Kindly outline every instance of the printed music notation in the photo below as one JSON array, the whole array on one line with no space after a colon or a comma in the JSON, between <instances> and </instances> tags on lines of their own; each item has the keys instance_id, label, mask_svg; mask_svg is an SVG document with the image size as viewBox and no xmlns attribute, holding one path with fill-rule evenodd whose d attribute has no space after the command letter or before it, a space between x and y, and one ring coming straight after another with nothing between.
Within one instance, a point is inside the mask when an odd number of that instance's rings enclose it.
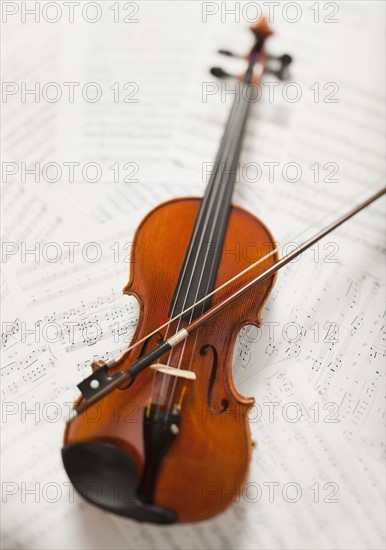
<instances>
[{"instance_id":1,"label":"printed music notation","mask_svg":"<svg viewBox=\"0 0 386 550\"><path fill-rule=\"evenodd\" d=\"M377 204L357 222L339 230L331 240L340 248L322 247L282 271L264 311L262 328L244 327L238 339L234 355L235 383L242 394L255 395L262 413L256 408L251 423L253 437L257 442L249 480L251 492L222 516L199 526L148 527L114 518L70 498L60 458L63 419L77 394L76 383L89 373L91 360L120 356L138 317L136 302L119 292L128 280L129 264L112 264L110 245L129 242L142 215L159 202L181 195L201 195L204 188L202 162L212 162L229 104L212 101L209 110L202 100L202 83L209 80L207 66L218 61L215 51L229 43L229 27L211 21L199 41L177 22L188 19L202 29L200 3L174 3L172 13L165 4L141 3L141 18L148 23L149 41L138 41L136 29L108 27L103 42L88 29L76 28L66 36L56 24L36 38L32 26L22 24L21 32L33 36L34 55L27 57L16 32L12 37L11 81L21 66L26 67L26 80L33 82L44 77L47 82L62 76L51 72L63 50L68 57L75 51L81 63L79 81L108 80L112 74L126 79L128 60L145 93L136 116L138 131L130 133L127 127L127 105L117 104L113 114L102 105L84 106L52 105L29 103L6 121L5 131L13 135L8 158L48 161L61 157L82 162L99 159L108 164L140 158L140 184L124 186L99 183L97 187L80 182L60 189L17 184L7 187L3 198L7 219L2 231L8 242L59 242L97 239L108 253L98 263L34 262L27 265L14 258L4 269L5 320L10 323L3 337L2 397L9 407L3 429L4 479L37 491L39 498L27 495L20 516L20 492L9 498L3 517L3 546L12 550L23 548L62 548L65 532L67 549L126 548L279 548L314 547L318 540L327 548L383 547L379 513L384 502L378 467L383 456L382 362L385 354L383 296L379 268L383 259L380 243L382 212ZM350 50L350 64L331 67L331 52L339 53L334 34L324 25L278 26L277 41L295 57L294 78L307 88L315 82L339 81L342 99L332 114L309 99L294 114L284 102L276 109L267 101L261 101L254 109L243 158L248 162L298 162L305 177L293 184L280 178L270 183L267 172L259 182L238 181L234 201L252 210L268 224L279 243L290 241L294 235L343 201L376 182L382 162L378 142L383 101L374 78L358 78L357 65L365 71L379 51L376 32L370 32L365 46L356 40L358 34L375 27L382 18L358 2L342 4L344 22L339 27ZM339 185L313 181L309 166L318 161L339 163ZM299 483L303 495L298 503L288 503L282 496L287 482ZM61 339L48 345L33 339L48 326L57 327ZM303 413L297 423L285 421L283 409L295 401ZM329 496L322 487L330 481L339 484L338 504L322 502ZM52 504L42 496L45 485L58 483L61 498ZM246 41L245 28L232 24L232 40ZM158 52L157 66L148 73L148 61L154 57L154 41ZM323 421L329 413L339 423L314 422L318 409ZM269 502L269 486L273 482L278 484L275 502ZM273 423L264 415L276 403ZM322 408L330 402L338 405L338 413ZM32 413L22 422L23 403ZM116 51L123 34L126 47ZM364 269L363 253L372 257ZM34 331L23 343L25 329ZM357 135L362 135L360 151L357 145ZM320 502L315 502L318 481ZM285 534L276 525L286 525ZM174 39L164 41L165 32Z\"/></svg>"},{"instance_id":2,"label":"printed music notation","mask_svg":"<svg viewBox=\"0 0 386 550\"><path fill-rule=\"evenodd\" d=\"M38 384L45 378L50 375L55 367L55 361L47 345L34 349L31 353L16 361L2 366L1 371L1 391L3 399L19 394L24 391L29 391L25 388L31 389L33 385Z\"/></svg>"},{"instance_id":3,"label":"printed music notation","mask_svg":"<svg viewBox=\"0 0 386 550\"><path fill-rule=\"evenodd\" d=\"M384 287L377 276L358 271L358 278L354 280L352 265L342 266L338 264L331 272L331 282L321 279L320 284L324 298L307 307L307 286L292 293L294 278L285 277L278 281L273 293L275 297L275 306L288 313L276 327L272 307L263 314L263 324L261 328L242 329L235 355L235 373L237 382L247 379L255 372L262 372L276 359L291 357L302 367L309 380L324 403L333 402L339 404L339 421L345 436L350 441L359 437L372 456L380 458L385 454L381 435L384 422L382 402L382 388L384 383L383 364L385 356L384 336L385 332L383 302ZM314 290L317 283L317 265L304 261L301 266L290 268L296 272L301 270L305 279L309 273ZM291 297L291 304L282 302L283 286ZM374 425L378 426L378 438L374 439ZM366 444L366 433L371 434Z\"/></svg>"}]
</instances>

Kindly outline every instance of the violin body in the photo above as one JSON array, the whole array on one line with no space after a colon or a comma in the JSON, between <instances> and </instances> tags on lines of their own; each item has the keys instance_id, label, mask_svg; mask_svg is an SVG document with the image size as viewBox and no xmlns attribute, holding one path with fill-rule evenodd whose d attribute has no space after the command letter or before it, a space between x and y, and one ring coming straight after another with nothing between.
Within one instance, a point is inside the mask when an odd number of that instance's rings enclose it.
<instances>
[{"instance_id":1,"label":"violin body","mask_svg":"<svg viewBox=\"0 0 386 550\"><path fill-rule=\"evenodd\" d=\"M207 519L221 512L237 499L247 478L252 449L248 413L254 402L254 398L241 396L235 389L232 379L232 358L235 342L240 329L247 324L260 325L261 311L274 282L274 277L246 292L243 298L222 311L196 331L195 337L176 347L168 360L168 365L192 371L196 376L195 380L172 379L182 408L178 434L166 450L160 447L155 437L146 449L143 424L149 410L149 397L154 389L154 370L145 370L133 386L117 389L67 424L64 440L65 448L76 448L77 443L98 442L109 443L123 452L130 462L126 481L131 483L133 500L140 492L142 500L152 506L173 511L177 522L192 522ZM182 198L161 204L146 216L136 231L133 244L130 280L123 292L138 299L140 311L139 319L133 341L138 341L168 321L168 312L202 199ZM232 204L215 284L217 288L275 248L272 236L263 223L252 214ZM274 254L247 273L211 297L213 306L276 262L278 258ZM127 369L142 354L166 337L164 329L130 352L121 368ZM91 455L84 455L83 469L94 468L96 478L106 465L94 466L99 459ZM159 406L161 416L168 397L168 388L163 388L166 398L163 402L161 386ZM103 497L100 493L100 506L105 507ZM135 519L149 520L146 515ZM131 515L118 509L117 513Z\"/></svg>"}]
</instances>

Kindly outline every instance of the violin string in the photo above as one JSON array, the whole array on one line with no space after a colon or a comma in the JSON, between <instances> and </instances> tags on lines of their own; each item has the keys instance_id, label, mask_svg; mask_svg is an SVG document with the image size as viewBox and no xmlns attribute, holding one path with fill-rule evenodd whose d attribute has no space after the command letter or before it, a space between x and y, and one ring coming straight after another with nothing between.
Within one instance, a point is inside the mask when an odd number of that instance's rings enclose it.
<instances>
[{"instance_id":1,"label":"violin string","mask_svg":"<svg viewBox=\"0 0 386 550\"><path fill-rule=\"evenodd\" d=\"M340 208L340 206L339 206L325 215L318 223L319 223L330 216L334 212ZM181 395L184 395L186 391L187 382L185 382L184 386L182 389ZM352 200L363 193L363 190L361 190L353 197L351 197ZM275 249L267 255L268 257L275 253ZM192 355L189 367L189 371L190 370L192 363L193 355ZM194 346L195 347L197 340L197 336L198 332L197 330ZM306 229L298 235L300 235L310 229ZM245 271L248 271L251 267L250 265ZM240 276L240 274L239 273L236 277L236 278ZM285 244L281 247L284 249ZM276 250L279 250L279 247L277 247ZM255 264L260 262L261 260L255 263ZM186 343L187 339L183 342ZM310 228L313 227L311 224ZM263 272L261 275L265 274ZM230 283L228 281L226 284ZM346 201L343 203L346 204ZM294 237L297 238L298 236ZM317 224L312 224L315 225Z\"/></svg>"},{"instance_id":2,"label":"violin string","mask_svg":"<svg viewBox=\"0 0 386 550\"><path fill-rule=\"evenodd\" d=\"M228 174L231 174L235 163L239 157L241 145L242 137L235 144L236 146L232 156L231 169ZM193 363L193 359L197 343L198 335L198 331L197 331L192 349L190 362L187 370L191 371ZM209 290L209 286L215 265L216 264L212 263L209 276L208 281L206 285L205 294L208 294ZM244 111L245 111L242 116L245 116L249 107L249 98L247 99ZM200 306L200 315L204 314L205 303L203 302ZM187 340L184 340L184 347L181 356L180 362L177 368L180 368L182 359L182 354L184 353ZM189 323L191 323L193 318L193 309L190 315ZM214 230L213 228L209 242L211 242L213 237ZM198 295L199 290L197 290L195 297L195 301L197 301ZM241 119L241 125L244 124L245 118ZM198 288L201 283L203 273L202 272ZM187 387L187 383L186 381L184 387L182 391Z\"/></svg>"},{"instance_id":3,"label":"violin string","mask_svg":"<svg viewBox=\"0 0 386 550\"><path fill-rule=\"evenodd\" d=\"M221 185L222 181L222 173L220 169L219 175L215 200L216 209L214 219L210 228L209 244L212 242L219 218L225 194L230 191L229 187L229 183L236 168L235 164L239 158L242 140L244 135L241 131L246 122L248 110L250 106L250 98L252 74L252 68L258 59L258 54L255 54L249 63L249 67L242 85L242 90L238 89L238 95L235 99L239 104L236 122L237 140L233 140L233 129L228 137L229 146L220 158L225 159L224 166L230 157L229 170L224 169L224 174L228 176L225 183ZM177 384L176 376L173 381L168 404L165 415L165 420L170 413ZM197 300L206 266L204 261L196 289L194 301L197 302ZM197 332L193 343L189 365L187 370L191 371L196 348L198 333ZM180 354L177 369L181 368L182 363L186 348L187 340L185 340ZM204 295L208 293L211 278L215 266L215 262L212 263L206 288ZM191 323L194 315L194 309L190 311L189 323ZM185 307L188 294L191 285L192 275L183 307ZM201 303L200 315L204 312L205 303ZM202 235L204 236L207 229L209 220L208 219ZM258 77L261 78L264 68L262 65ZM186 392L186 382L182 390L182 395ZM179 332L181 317L177 327L177 332ZM244 90L247 90L247 97L243 95ZM216 241L215 246L220 245Z\"/></svg>"},{"instance_id":4,"label":"violin string","mask_svg":"<svg viewBox=\"0 0 386 550\"><path fill-rule=\"evenodd\" d=\"M347 199L345 199L334 209L330 211L321 218L291 238L291 240L277 247L255 262L233 277L184 310L167 321L128 347L121 357L117 359L116 363L119 364L124 361L128 353L133 349L142 344L149 338L169 326L183 316L231 284L269 258L294 241L299 238L312 229L316 227L333 214L339 211L341 207L347 205ZM362 190L350 197L350 200L354 200L365 192ZM378 180L377 184L383 182L383 178Z\"/></svg>"},{"instance_id":5,"label":"violin string","mask_svg":"<svg viewBox=\"0 0 386 550\"><path fill-rule=\"evenodd\" d=\"M241 144L241 139L236 143L236 147L234 153L233 151L233 156L232 160L231 167L233 167L234 163L237 159L239 155L239 152ZM208 294L209 290L209 286L214 267L214 263L212 263L210 274L206 288L205 294ZM204 311L204 303L202 303L200 309L200 313L201 315ZM249 106L249 104L248 106L249 101L246 101L246 106L244 110L247 111ZM213 229L211 235L210 239L210 243L213 236L214 231ZM197 301L198 295L198 290L195 297L195 301ZM193 314L191 314L189 323L190 322L192 321ZM202 277L202 273L201 276L200 282L201 284ZM243 121L241 121L241 124L243 124ZM245 112L243 116L246 114Z\"/></svg>"},{"instance_id":6,"label":"violin string","mask_svg":"<svg viewBox=\"0 0 386 550\"><path fill-rule=\"evenodd\" d=\"M204 242L205 233L208 227L212 214L213 206L216 206L216 214L215 218L217 221L218 213L218 205L219 203L218 196L221 191L221 162L217 162L213 179L212 191L210 199L209 206L203 225L203 228L200 228L201 234L198 247L188 285L188 290L184 302L185 306L188 295L188 292L191 288L193 276L199 259L202 254L202 246ZM240 119L239 112L242 108L242 103L235 101L236 108L232 110L232 119L222 146L220 158L222 159L226 157L227 151L226 147L234 132L237 128ZM174 306L172 314L174 313L175 309Z\"/></svg>"},{"instance_id":7,"label":"violin string","mask_svg":"<svg viewBox=\"0 0 386 550\"><path fill-rule=\"evenodd\" d=\"M237 129L239 136L236 145L236 151L240 147L241 139L240 133L244 120L240 115L249 105L249 101L239 101L242 96L238 88L238 96L236 96L233 105L230 120L228 121L226 134L224 135L221 143L221 147L216 159L216 168L213 180L211 199L203 229L201 229L201 236L194 263L191 272L188 287L183 306L184 308L190 291L198 260L202 252L202 246L209 223L213 213L213 205L216 205L215 216L215 221L212 225L211 236L209 240L209 245L213 236L213 231L216 226L222 204L222 200L218 200L221 195L221 190L226 191L227 187L221 184L222 176L222 171L221 167L224 162L218 162L227 160L231 149L235 142L234 137L234 133ZM242 84L250 83L251 76L249 73L256 62L257 55L255 54L249 63L248 69L245 77L250 79ZM205 259L199 283L197 286L199 289L205 268ZM235 160L232 159L231 168ZM197 301L197 292L195 299Z\"/></svg>"},{"instance_id":8,"label":"violin string","mask_svg":"<svg viewBox=\"0 0 386 550\"><path fill-rule=\"evenodd\" d=\"M222 175L220 169L217 188L218 188L217 194L215 198L215 206L214 221L210 229L209 243L212 242L221 210L223 201L220 195L225 193L228 185L229 179L232 175L232 170L237 159L241 143L242 136L239 133L245 121L245 118L250 102L244 98L242 102L243 95L241 91L236 98L241 104L238 110L239 111L236 129L239 135L239 139L235 142L232 135L229 136L228 146L224 154L225 159L231 158L230 167L226 183L222 182ZM167 417L170 413L177 384L177 378L175 377L172 383L172 387L165 416ZM198 284L196 289L194 301L196 302L198 297L199 292L206 266L204 262L202 267ZM187 340L185 340L181 349L177 369L181 368L182 363L187 344ZM188 370L191 368L196 346L197 339L196 337L191 352L191 358ZM194 309L190 312L189 323L193 320ZM205 295L208 291L210 282L209 278L206 288ZM209 224L209 219L203 234L204 236ZM212 263L210 274L212 274L214 267L214 263ZM183 306L185 308L187 296L186 296ZM201 307L201 312L204 308L204 302ZM215 242L215 246L219 244Z\"/></svg>"},{"instance_id":9,"label":"violin string","mask_svg":"<svg viewBox=\"0 0 386 550\"><path fill-rule=\"evenodd\" d=\"M245 116L249 105L249 101L241 101L242 95L239 90L238 96L234 99L238 104L235 127L230 129L227 139L224 145L224 150L220 158L226 160L231 157L230 168L226 185L222 181L222 170L220 169L216 172L214 185L215 193L213 196L213 202L215 207L214 220L209 228L210 230L209 243L212 242L214 234L221 210L223 201L221 197L227 190L229 179L231 176L234 163L237 158L241 143L240 131L245 121ZM172 383L172 387L165 415L165 419L170 412L177 383L177 378L175 377ZM191 275L186 295L184 300L183 307L185 308L195 269L200 251L198 251L193 269ZM197 286L194 300L196 303L206 265L204 260L199 280ZM187 343L186 339L181 349L178 362L177 369L181 368L182 363ZM204 238L209 225L210 216L208 216L202 232L200 246ZM195 345L194 344L191 352L190 369L195 351ZM233 133L236 131L240 138L235 142ZM191 322L194 314L194 308L190 313L189 323ZM177 333L180 327L181 317L177 327ZM214 263L212 264L210 273L213 273ZM207 293L210 282L207 283L206 293ZM204 304L201 305L203 310ZM195 338L195 344L197 339Z\"/></svg>"},{"instance_id":10,"label":"violin string","mask_svg":"<svg viewBox=\"0 0 386 550\"><path fill-rule=\"evenodd\" d=\"M250 102L249 94L246 101L241 101L242 94L238 88L238 97L236 96L216 160L216 168L209 196L210 200L204 225L201 231L200 239L182 307L185 308L195 273L197 263L201 253L202 246L212 213L213 205L216 206L214 219L212 223L209 240L209 244L211 243L218 221L223 201L221 197L221 190L224 197L229 188L229 180L231 176L233 165L239 154L242 138L241 131L246 119L246 115ZM258 58L258 54L256 51L249 61L248 68L243 81L243 91L246 86L249 93L253 72L253 68ZM233 147L234 149L229 173L226 185L221 185L222 171L223 159L227 160ZM169 412L175 391L177 379L173 379L169 402L166 411L166 418ZM194 301L197 299L206 265L207 259L206 255L202 268L199 282L197 286ZM160 394L160 398L164 393L166 384L170 382L169 376L164 373ZM177 368L180 370L187 342L185 341L181 350ZM173 348L169 353L166 365L170 366L170 362L175 350ZM188 260L191 256L193 238L191 238L188 255ZM179 317L176 332L180 329L182 317ZM161 406L161 398L155 415L158 416ZM194 313L194 309L192 308L189 320L191 323ZM176 298L172 310L172 316L175 314ZM237 129L238 138L235 143L234 133ZM180 291L183 279L182 275L177 295ZM187 259L184 269L184 275L188 265ZM194 233L198 233L198 224L194 224L197 229ZM214 262L209 273L213 273ZM259 76L262 77L263 65ZM192 355L196 349L193 347ZM208 291L209 281L206 290Z\"/></svg>"},{"instance_id":11,"label":"violin string","mask_svg":"<svg viewBox=\"0 0 386 550\"><path fill-rule=\"evenodd\" d=\"M235 101L231 112L220 150L216 160L215 171L213 175L213 183L210 191L208 207L204 217L203 230L201 226L200 219L195 225L195 229L190 242L192 243L200 230L201 232L199 242L185 297L183 302L182 309L185 308L195 269L200 256L202 254L201 250L206 230L210 220L213 206L219 203L218 195L221 190L221 168L222 164L220 161L224 158L224 152L236 129L240 120L240 116L239 112L242 108L242 103ZM170 379L169 375L162 373L162 382L160 392L160 396L156 410L155 417L157 418L160 413L161 405L161 398L165 390L165 385ZM174 380L170 399L166 410L169 411L176 384L176 380ZM184 342L179 361L178 368L181 368L183 354L185 350L186 342ZM169 367L174 352L174 348L169 353L166 363ZM170 316L174 317L177 300L175 300ZM176 331L178 333L182 320L182 316L179 316ZM192 252L192 246L187 256L187 261L185 261L185 270ZM181 276L180 285L177 294L181 289L181 283L183 278ZM154 378L152 390L155 386ZM194 310L191 310L192 317ZM203 271L206 268L204 264ZM155 371L154 376L158 373ZM218 217L218 212L216 218Z\"/></svg>"},{"instance_id":12,"label":"violin string","mask_svg":"<svg viewBox=\"0 0 386 550\"><path fill-rule=\"evenodd\" d=\"M208 186L203 199L207 207L206 209L199 208L198 218L194 226L193 233L190 239L189 248L186 256L187 260L184 264L182 274L176 292L176 296L179 296L182 288L183 280L187 270L189 260L190 260L193 250L193 246L198 234L202 229L202 217L210 215L211 202L210 198L213 194L215 190L215 183L219 165L220 167L219 159L223 158L223 153L226 141L233 130L234 119L237 118L236 109L237 111L237 105L234 101L221 142L221 144L215 162L215 169L212 176L213 184ZM173 318L176 308L177 300L175 300L172 309L171 315Z\"/></svg>"},{"instance_id":13,"label":"violin string","mask_svg":"<svg viewBox=\"0 0 386 550\"><path fill-rule=\"evenodd\" d=\"M201 227L201 219L204 215L204 212L199 211L199 221L195 223L194 232L190 240L189 250L187 256L187 260L190 260L193 248L192 244L200 230L201 237L193 267L191 271L191 277L188 284L188 292L191 287L193 273L194 273L201 250L206 229L212 214L213 204L218 204L218 190L221 191L221 180L218 176L221 172L222 162L218 162L227 157L228 153L224 155L224 150L230 138L232 145L232 140L235 129L233 126L238 126L240 119L239 111L243 110L243 103L239 101L235 97L231 111L216 159L215 167L215 171L212 177L213 181L205 195L204 200L208 197L210 200L206 212L206 219L204 223L204 228ZM256 54L253 57L253 64L251 60L248 69L256 63ZM177 296L181 289L183 276L181 278L177 292ZM184 267L183 275L185 275L188 265L188 261L186 261ZM175 300L173 307L171 316L174 316L176 304ZM184 304L186 304L186 295Z\"/></svg>"},{"instance_id":14,"label":"violin string","mask_svg":"<svg viewBox=\"0 0 386 550\"><path fill-rule=\"evenodd\" d=\"M240 123L244 109L244 103L240 101L240 96L235 98L234 105L236 108L228 131L223 143L222 151L218 157L217 168L214 177L212 199L212 203L208 212L202 231L199 245L190 278L187 290L182 307L185 308L192 282L194 273L199 257L201 253L201 249L210 220L213 215L213 207L215 207L214 220L212 223L209 244L212 240L214 231L220 214L222 202L221 196L222 190L222 171L223 159L227 159L234 144L233 134L240 129ZM177 383L177 379L175 377L172 382L172 386L168 403L166 410L165 419L170 412ZM187 342L185 341L180 352L177 368L180 369L182 364ZM205 271L205 260L202 266L199 283L198 283L194 300L196 302L203 275ZM190 323L195 311L191 309L189 321ZM177 333L180 328L182 317L180 317L177 328ZM190 365L192 364L192 358L194 354L194 347L193 347ZM170 350L169 361L172 354L174 350Z\"/></svg>"}]
</instances>

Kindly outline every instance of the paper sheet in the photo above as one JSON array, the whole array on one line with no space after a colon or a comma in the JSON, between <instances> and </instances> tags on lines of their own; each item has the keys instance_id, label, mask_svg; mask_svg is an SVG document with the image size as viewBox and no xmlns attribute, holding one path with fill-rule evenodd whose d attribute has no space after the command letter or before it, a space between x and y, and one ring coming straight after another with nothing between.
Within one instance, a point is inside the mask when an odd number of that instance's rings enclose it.
<instances>
[{"instance_id":1,"label":"paper sheet","mask_svg":"<svg viewBox=\"0 0 386 550\"><path fill-rule=\"evenodd\" d=\"M231 47L243 53L251 45L247 25L213 16L203 25L201 2L140 2L141 23L128 28L111 24L111 13L105 10L103 24L91 26L78 21L71 25L13 25L6 28L8 52L3 59L6 79L18 81L98 81L106 92L113 83L139 82L140 103L18 103L17 95L6 104L4 161L13 162L100 162L104 176L93 185L78 177L74 182L22 184L18 173L4 184L2 239L11 245L3 268L2 385L3 547L11 549L144 548L233 548L383 548L384 457L384 339L383 202L375 204L281 272L264 311L262 328L247 327L240 333L234 356L234 378L240 392L257 398L250 425L256 443L247 493L226 513L205 523L159 528L112 516L86 504L73 493L59 461L64 417L77 394L76 385L88 372L91 359L117 356L124 350L137 318L136 302L119 292L127 282L130 263L125 262L135 229L143 215L158 203L180 195L201 195L205 187L205 163L212 163L233 96L222 102L220 92L202 101L204 83L214 84L207 68L219 64L239 72L244 63L218 56L216 49ZM381 38L384 33L384 4L372 2L339 2L339 25L315 25L310 2L303 2L303 19L293 26L276 17L272 52L293 54L292 80L300 83L304 95L299 103L267 100L267 86L262 99L252 108L234 200L264 219L278 242L284 244L336 208L342 213L379 185L383 172L384 89L379 67L385 66ZM114 183L109 165L133 162L139 166L138 182ZM42 254L45 243L57 243L63 252L68 242L77 243L73 261L64 253L53 263ZM81 251L93 241L102 249L101 259L93 264ZM302 168L299 182L286 181L284 166L292 161ZM261 167L261 179L250 182L242 170L248 162ZM22 250L40 243L37 259ZM267 166L279 162L272 182ZM301 416L295 423L288 418L300 408ZM339 98L339 103L325 103L326 95ZM290 502L300 491L299 501Z\"/></svg>"}]
</instances>

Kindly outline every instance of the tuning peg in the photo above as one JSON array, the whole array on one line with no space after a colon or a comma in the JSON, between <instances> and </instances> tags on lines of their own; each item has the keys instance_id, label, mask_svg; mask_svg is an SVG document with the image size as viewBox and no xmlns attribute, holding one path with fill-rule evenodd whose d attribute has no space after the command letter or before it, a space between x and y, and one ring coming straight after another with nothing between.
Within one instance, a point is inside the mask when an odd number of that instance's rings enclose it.
<instances>
[{"instance_id":1,"label":"tuning peg","mask_svg":"<svg viewBox=\"0 0 386 550\"><path fill-rule=\"evenodd\" d=\"M279 63L279 67L275 69L275 68L267 66L265 72L273 74L280 80L285 80L289 78L289 69L288 71L289 66L292 62L292 58L289 54L284 54L280 56L275 56L268 54L267 56L268 60L272 60Z\"/></svg>"},{"instance_id":2,"label":"tuning peg","mask_svg":"<svg viewBox=\"0 0 386 550\"><path fill-rule=\"evenodd\" d=\"M293 59L292 58L289 54L283 54L277 58L282 64L284 67L288 67L292 62Z\"/></svg>"},{"instance_id":3,"label":"tuning peg","mask_svg":"<svg viewBox=\"0 0 386 550\"><path fill-rule=\"evenodd\" d=\"M289 78L289 72L288 67L292 62L292 58L289 54L284 54L280 56L275 56L267 53L267 58L269 61L273 61L275 66L266 65L264 72L275 75L279 80L285 80ZM237 78L237 75L232 74L227 72L220 67L213 67L210 69L210 73L217 78ZM226 55L236 57L240 57L242 56L237 56L226 50L219 50Z\"/></svg>"},{"instance_id":4,"label":"tuning peg","mask_svg":"<svg viewBox=\"0 0 386 550\"><path fill-rule=\"evenodd\" d=\"M280 56L271 54L267 52L266 55L266 56L268 60L286 61L290 63L291 61L292 63L292 58L289 54L285 54L281 55Z\"/></svg>"},{"instance_id":5,"label":"tuning peg","mask_svg":"<svg viewBox=\"0 0 386 550\"><path fill-rule=\"evenodd\" d=\"M231 74L227 72L220 67L213 67L210 69L210 73L214 76L218 78L236 78L236 75Z\"/></svg>"},{"instance_id":6,"label":"tuning peg","mask_svg":"<svg viewBox=\"0 0 386 550\"><path fill-rule=\"evenodd\" d=\"M241 55L228 50L225 50L222 49L218 50L218 53L229 57L233 57L241 59L244 57Z\"/></svg>"}]
</instances>

